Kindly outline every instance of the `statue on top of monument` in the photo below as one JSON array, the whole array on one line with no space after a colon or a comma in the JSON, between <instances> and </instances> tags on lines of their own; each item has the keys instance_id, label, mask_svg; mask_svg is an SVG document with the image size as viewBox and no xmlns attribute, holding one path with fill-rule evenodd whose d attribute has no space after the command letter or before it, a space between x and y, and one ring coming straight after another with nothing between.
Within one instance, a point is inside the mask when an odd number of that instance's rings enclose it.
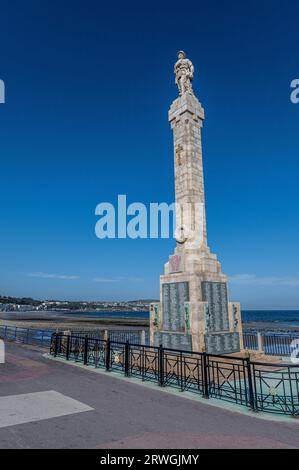
<instances>
[{"instance_id":1,"label":"statue on top of monument","mask_svg":"<svg viewBox=\"0 0 299 470\"><path fill-rule=\"evenodd\" d=\"M180 96L186 93L193 94L192 85L192 81L194 77L194 67L191 61L187 59L184 51L179 51L177 55L178 55L178 59L174 67L175 78L175 82L178 87Z\"/></svg>"}]
</instances>

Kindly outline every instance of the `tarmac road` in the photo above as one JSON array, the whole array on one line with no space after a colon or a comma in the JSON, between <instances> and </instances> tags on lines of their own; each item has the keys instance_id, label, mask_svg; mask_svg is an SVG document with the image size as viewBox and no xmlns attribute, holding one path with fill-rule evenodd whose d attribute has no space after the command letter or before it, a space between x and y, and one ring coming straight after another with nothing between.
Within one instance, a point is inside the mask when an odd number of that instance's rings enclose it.
<instances>
[{"instance_id":1,"label":"tarmac road","mask_svg":"<svg viewBox=\"0 0 299 470\"><path fill-rule=\"evenodd\" d=\"M101 449L160 448L184 448L188 449L217 448L299 448L299 428L297 423L282 423L258 419L214 407L162 392L144 387L103 374L97 374L59 362L53 361L42 357L42 352L36 348L12 343L6 343L6 364L0 364L0 448L97 448Z\"/></svg>"}]
</instances>

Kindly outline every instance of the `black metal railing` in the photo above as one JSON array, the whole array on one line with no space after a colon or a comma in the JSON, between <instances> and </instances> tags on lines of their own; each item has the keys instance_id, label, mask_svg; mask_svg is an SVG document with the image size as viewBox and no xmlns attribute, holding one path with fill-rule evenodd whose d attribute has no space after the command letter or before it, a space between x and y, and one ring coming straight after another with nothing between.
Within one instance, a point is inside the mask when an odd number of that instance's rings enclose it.
<instances>
[{"instance_id":1,"label":"black metal railing","mask_svg":"<svg viewBox=\"0 0 299 470\"><path fill-rule=\"evenodd\" d=\"M109 338L111 341L120 342L124 342L129 341L130 343L137 344L142 344L142 339L146 345L149 341L149 334L148 330L117 330L111 329L109 331ZM144 338L142 338L142 331L143 332L144 331Z\"/></svg>"},{"instance_id":2,"label":"black metal railing","mask_svg":"<svg viewBox=\"0 0 299 470\"><path fill-rule=\"evenodd\" d=\"M269 355L273 354L275 355L290 356L292 351L291 345L294 340L299 338L299 334L269 334L265 333L261 334L263 343L263 351Z\"/></svg>"},{"instance_id":3,"label":"black metal railing","mask_svg":"<svg viewBox=\"0 0 299 470\"><path fill-rule=\"evenodd\" d=\"M45 348L49 348L50 346L52 334L58 331L54 329L24 328L16 326L2 325L0 327L0 339L38 346ZM105 335L114 341L119 341L123 342L130 341L131 343L142 344L143 341L146 345L149 337L148 331L140 330L91 329L73 328L70 331L72 335L79 336L87 336L92 340L98 339L104 340ZM59 328L59 333L63 333L63 329Z\"/></svg>"},{"instance_id":4,"label":"black metal railing","mask_svg":"<svg viewBox=\"0 0 299 470\"><path fill-rule=\"evenodd\" d=\"M266 355L285 356L290 356L292 352L292 342L297 339L299 339L299 332L277 332L250 330L243 330L243 336L244 348L246 349L258 351L265 353Z\"/></svg>"},{"instance_id":5,"label":"black metal railing","mask_svg":"<svg viewBox=\"0 0 299 470\"><path fill-rule=\"evenodd\" d=\"M0 338L4 340L12 341L38 346L45 348L49 348L51 343L51 338L54 330L48 330L29 328L25 328L8 326L4 325L5 326L0 326Z\"/></svg>"},{"instance_id":6,"label":"black metal railing","mask_svg":"<svg viewBox=\"0 0 299 470\"><path fill-rule=\"evenodd\" d=\"M243 338L244 348L246 349L253 350L257 350L258 348L258 337L257 332L251 332L243 331Z\"/></svg>"},{"instance_id":7,"label":"black metal railing","mask_svg":"<svg viewBox=\"0 0 299 470\"><path fill-rule=\"evenodd\" d=\"M175 387L182 391L187 390L207 398L220 399L246 407L254 411L260 411L295 416L299 417L299 367L295 365L252 362L248 357L221 356L203 353L192 353L185 351L135 344L80 336L56 334L52 336L50 351L51 355L116 372L139 378L144 381L152 381L161 386Z\"/></svg>"},{"instance_id":8,"label":"black metal railing","mask_svg":"<svg viewBox=\"0 0 299 470\"><path fill-rule=\"evenodd\" d=\"M290 357L293 350L292 343L295 339L299 340L299 332L294 332L280 331L276 333L267 331L250 330L248 329L243 331L244 348L250 350L263 352L267 355L283 356ZM87 329L75 328L71 330L71 334L75 336L87 336L92 340L103 340L108 337L111 341L123 343L128 341L132 344L141 346L142 344L149 345L149 337L148 330L123 330ZM19 342L27 344L39 346L45 348L49 348L52 334L56 331L53 329L24 328L23 327L0 325L0 339ZM62 332L62 328L60 328L60 333Z\"/></svg>"}]
</instances>

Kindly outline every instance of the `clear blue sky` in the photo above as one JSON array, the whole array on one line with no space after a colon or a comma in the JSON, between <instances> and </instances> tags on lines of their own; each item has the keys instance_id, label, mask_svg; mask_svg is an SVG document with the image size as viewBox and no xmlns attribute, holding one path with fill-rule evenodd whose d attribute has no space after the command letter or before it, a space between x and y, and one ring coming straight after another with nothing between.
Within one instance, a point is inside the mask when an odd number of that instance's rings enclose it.
<instances>
[{"instance_id":1,"label":"clear blue sky","mask_svg":"<svg viewBox=\"0 0 299 470\"><path fill-rule=\"evenodd\" d=\"M298 212L299 190L298 180L299 166L299 106L290 102L290 81L299 77L298 1L198 1L104 2L96 0L18 0L1 0L0 77L6 83L6 105L0 105L1 205L0 294L63 299L124 299L157 297L162 266L174 248L173 240L98 240L94 233L96 205L103 201L115 202L118 194L126 194L129 202L172 202L174 197L172 136L167 119L168 108L177 95L173 77L173 67L177 50L185 49L195 65L194 89L206 112L203 141L209 245L220 259L224 272L230 276L230 298L241 301L244 308L299 308L299 221Z\"/></svg>"}]
</instances>

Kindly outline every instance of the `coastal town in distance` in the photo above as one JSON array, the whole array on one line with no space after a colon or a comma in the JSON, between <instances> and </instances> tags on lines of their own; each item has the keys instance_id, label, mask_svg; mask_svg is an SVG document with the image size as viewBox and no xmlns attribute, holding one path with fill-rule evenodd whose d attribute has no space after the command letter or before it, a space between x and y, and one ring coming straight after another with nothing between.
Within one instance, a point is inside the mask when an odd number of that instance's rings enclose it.
<instances>
[{"instance_id":1,"label":"coastal town in distance","mask_svg":"<svg viewBox=\"0 0 299 470\"><path fill-rule=\"evenodd\" d=\"M282 3L275 0L223 1L155 2L80 0L51 1L17 0L2 6L0 40L4 51L0 60L0 150L2 174L0 192L2 197L0 251L0 450L11 450L31 465L39 450L47 451L51 463L56 449L68 459L68 465L79 465L77 450L82 451L85 466L117 465L134 469L145 465L201 466L204 449L216 465L224 465L221 450L250 452L262 449L275 459L274 450L299 449L299 233L298 138L299 101L298 54L290 54L289 44L297 45L299 4L293 0Z\"/></svg>"},{"instance_id":2,"label":"coastal town in distance","mask_svg":"<svg viewBox=\"0 0 299 470\"><path fill-rule=\"evenodd\" d=\"M48 300L39 300L28 298L17 298L0 296L0 311L5 312L45 311L52 312L50 311L71 312L110 312L122 310L128 312L133 311L148 311L150 303L157 301L157 299L124 301L84 301L70 301Z\"/></svg>"}]
</instances>

